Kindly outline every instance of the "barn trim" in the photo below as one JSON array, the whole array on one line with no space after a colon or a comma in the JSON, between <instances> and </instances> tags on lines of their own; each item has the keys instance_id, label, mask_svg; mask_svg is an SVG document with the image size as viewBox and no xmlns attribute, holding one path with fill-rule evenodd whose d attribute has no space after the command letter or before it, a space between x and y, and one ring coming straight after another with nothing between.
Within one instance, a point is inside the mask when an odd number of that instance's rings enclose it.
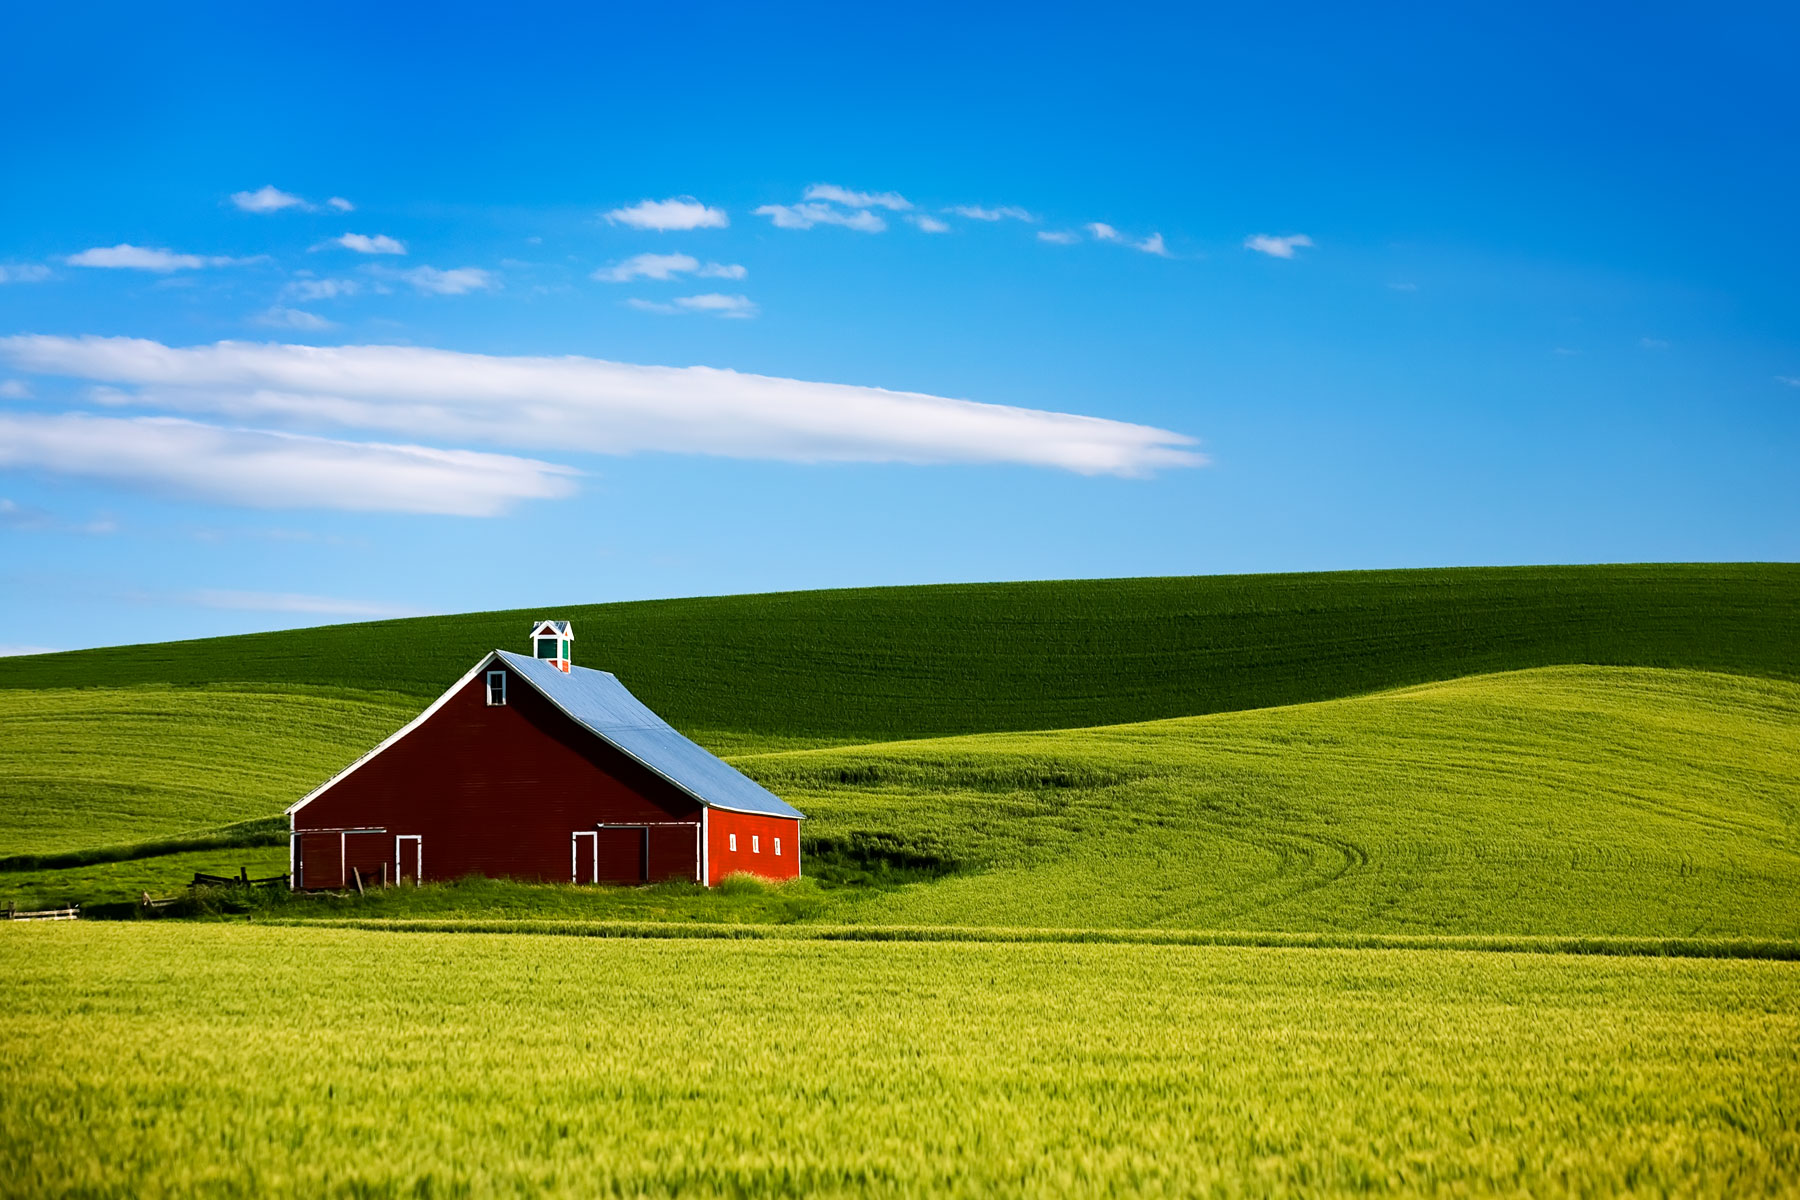
<instances>
[{"instance_id":1,"label":"barn trim","mask_svg":"<svg viewBox=\"0 0 1800 1200\"><path fill-rule=\"evenodd\" d=\"M702 826L706 825L706 813L713 808L754 816L776 815L766 811L718 802L683 784L655 765L593 728L518 666L508 661L501 650L491 651L415 718L328 780L286 809L284 814L292 818L309 804L422 725L493 663L497 662L526 683L573 723L700 805ZM792 819L805 819L804 814L796 813ZM704 851L706 844L703 830L702 845Z\"/></svg>"}]
</instances>

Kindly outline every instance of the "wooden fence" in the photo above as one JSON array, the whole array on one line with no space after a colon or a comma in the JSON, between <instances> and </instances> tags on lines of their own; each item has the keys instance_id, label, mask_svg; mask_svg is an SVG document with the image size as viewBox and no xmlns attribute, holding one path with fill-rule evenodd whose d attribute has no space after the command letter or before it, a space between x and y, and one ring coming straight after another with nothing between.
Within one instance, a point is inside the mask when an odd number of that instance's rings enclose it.
<instances>
[{"instance_id":1,"label":"wooden fence","mask_svg":"<svg viewBox=\"0 0 1800 1200\"><path fill-rule=\"evenodd\" d=\"M18 911L15 904L9 902L7 906L7 916L9 920L75 920L79 918L80 905L74 904L60 908L31 911Z\"/></svg>"}]
</instances>

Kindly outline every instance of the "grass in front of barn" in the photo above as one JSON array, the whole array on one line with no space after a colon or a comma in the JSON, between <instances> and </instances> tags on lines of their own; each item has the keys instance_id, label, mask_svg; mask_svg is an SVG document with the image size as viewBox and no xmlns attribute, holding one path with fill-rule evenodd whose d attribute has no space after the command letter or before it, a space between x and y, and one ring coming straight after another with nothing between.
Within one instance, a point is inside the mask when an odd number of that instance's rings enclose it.
<instances>
[{"instance_id":1,"label":"grass in front of barn","mask_svg":"<svg viewBox=\"0 0 1800 1200\"><path fill-rule=\"evenodd\" d=\"M1254 950L1157 946L604 941L159 923L0 929L0 1191L33 1196L939 1195L1568 1194L1792 1195L1800 1164L1800 978L1792 964L1411 951Z\"/></svg>"}]
</instances>

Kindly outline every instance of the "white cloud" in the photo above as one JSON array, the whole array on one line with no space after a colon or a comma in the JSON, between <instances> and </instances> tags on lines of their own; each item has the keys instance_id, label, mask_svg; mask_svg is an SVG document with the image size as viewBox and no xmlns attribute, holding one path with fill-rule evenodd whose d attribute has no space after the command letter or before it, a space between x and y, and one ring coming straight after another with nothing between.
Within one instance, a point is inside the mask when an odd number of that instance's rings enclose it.
<instances>
[{"instance_id":1,"label":"white cloud","mask_svg":"<svg viewBox=\"0 0 1800 1200\"><path fill-rule=\"evenodd\" d=\"M24 381L16 379L0 380L0 398L9 399L29 399L32 394L30 387Z\"/></svg>"},{"instance_id":2,"label":"white cloud","mask_svg":"<svg viewBox=\"0 0 1800 1200\"><path fill-rule=\"evenodd\" d=\"M1800 377L1796 377L1781 375L1776 375L1775 381L1789 387L1800 388Z\"/></svg>"},{"instance_id":3,"label":"white cloud","mask_svg":"<svg viewBox=\"0 0 1800 1200\"><path fill-rule=\"evenodd\" d=\"M1135 243L1133 248L1152 255L1164 257L1169 257L1162 235L1158 232L1152 234L1141 242Z\"/></svg>"},{"instance_id":4,"label":"white cloud","mask_svg":"<svg viewBox=\"0 0 1800 1200\"><path fill-rule=\"evenodd\" d=\"M0 358L22 369L138 389L120 397L173 410L315 428L331 426L449 442L612 454L652 451L805 462L1008 463L1065 469L1084 474L1142 475L1160 468L1201 465L1204 461L1186 435L1122 421L851 385L811 382L710 368L641 366L581 357L502 357L405 346L320 347L229 342L177 349L144 339L31 335L0 338ZM146 459L176 463L178 451L165 447Z\"/></svg>"},{"instance_id":5,"label":"white cloud","mask_svg":"<svg viewBox=\"0 0 1800 1200\"><path fill-rule=\"evenodd\" d=\"M654 313L661 315L680 315L682 310L671 304L634 297L626 300L625 304L630 307L642 311Z\"/></svg>"},{"instance_id":6,"label":"white cloud","mask_svg":"<svg viewBox=\"0 0 1800 1200\"><path fill-rule=\"evenodd\" d=\"M282 288L282 295L304 301L331 299L358 294L362 286L357 280L338 278L300 278L291 281Z\"/></svg>"},{"instance_id":7,"label":"white cloud","mask_svg":"<svg viewBox=\"0 0 1800 1200\"><path fill-rule=\"evenodd\" d=\"M1066 231L1040 231L1037 235L1038 239L1047 243L1059 245L1069 245L1076 244L1080 239L1077 233Z\"/></svg>"},{"instance_id":8,"label":"white cloud","mask_svg":"<svg viewBox=\"0 0 1800 1200\"><path fill-rule=\"evenodd\" d=\"M635 205L613 210L605 215L608 221L640 229L662 231L673 231L728 227L729 219L724 210L709 207L690 197L680 197L659 201L645 200Z\"/></svg>"},{"instance_id":9,"label":"white cloud","mask_svg":"<svg viewBox=\"0 0 1800 1200\"><path fill-rule=\"evenodd\" d=\"M116 532L117 526L115 522L103 519L86 522L70 522L46 510L19 504L7 498L0 498L0 526L22 531L37 532L74 533L88 535L104 535Z\"/></svg>"},{"instance_id":10,"label":"white cloud","mask_svg":"<svg viewBox=\"0 0 1800 1200\"><path fill-rule=\"evenodd\" d=\"M69 414L0 415L0 466L92 478L142 489L252 507L307 508L475 516L498 515L522 500L564 497L574 492L571 468L513 456L405 445L353 442L256 430L226 428L163 417L122 418Z\"/></svg>"},{"instance_id":11,"label":"white cloud","mask_svg":"<svg viewBox=\"0 0 1800 1200\"><path fill-rule=\"evenodd\" d=\"M349 212L354 211L354 205L344 197L332 196L326 202L326 206L338 212Z\"/></svg>"},{"instance_id":12,"label":"white cloud","mask_svg":"<svg viewBox=\"0 0 1800 1200\"><path fill-rule=\"evenodd\" d=\"M1410 282L1393 282L1386 285L1392 290L1407 292L1413 292L1418 290L1418 284Z\"/></svg>"},{"instance_id":13,"label":"white cloud","mask_svg":"<svg viewBox=\"0 0 1800 1200\"><path fill-rule=\"evenodd\" d=\"M419 610L413 608L298 593L235 590L203 589L185 595L188 602L202 607L221 610L290 613L339 616L400 617L420 615Z\"/></svg>"},{"instance_id":14,"label":"white cloud","mask_svg":"<svg viewBox=\"0 0 1800 1200\"><path fill-rule=\"evenodd\" d=\"M870 193L853 191L832 184L812 184L804 192L804 200L839 204L847 207L864 209L878 206L896 212L909 210L914 206L897 192Z\"/></svg>"},{"instance_id":15,"label":"white cloud","mask_svg":"<svg viewBox=\"0 0 1800 1200\"><path fill-rule=\"evenodd\" d=\"M112 247L94 248L66 257L68 265L97 268L134 269L163 273L217 266L240 265L254 260L217 256L205 256L178 253L165 249L141 247L123 243Z\"/></svg>"},{"instance_id":16,"label":"white cloud","mask_svg":"<svg viewBox=\"0 0 1800 1200\"><path fill-rule=\"evenodd\" d=\"M820 203L809 203L790 205L764 205L754 210L755 214L768 217L776 227L787 229L809 229L818 224L837 225L863 232L876 233L884 231L888 226L883 219L868 209L859 209L849 212Z\"/></svg>"},{"instance_id":17,"label":"white cloud","mask_svg":"<svg viewBox=\"0 0 1800 1200\"><path fill-rule=\"evenodd\" d=\"M1312 247L1314 244L1311 238L1303 234L1277 236L1258 234L1247 237L1243 244L1245 248L1271 256L1283 259L1293 259L1297 248Z\"/></svg>"},{"instance_id":18,"label":"white cloud","mask_svg":"<svg viewBox=\"0 0 1800 1200\"><path fill-rule=\"evenodd\" d=\"M995 222L1009 219L1030 222L1036 220L1029 211L1016 206L1004 206L989 208L978 205L951 206L944 211L978 221Z\"/></svg>"},{"instance_id":19,"label":"white cloud","mask_svg":"<svg viewBox=\"0 0 1800 1200\"><path fill-rule=\"evenodd\" d=\"M442 295L459 295L478 290L488 290L498 287L498 282L492 273L483 269L469 267L443 270L427 266L422 266L401 273L400 277L423 293Z\"/></svg>"},{"instance_id":20,"label":"white cloud","mask_svg":"<svg viewBox=\"0 0 1800 1200\"><path fill-rule=\"evenodd\" d=\"M906 218L922 231L928 233L943 233L951 230L949 224L937 218L924 214L914 214Z\"/></svg>"},{"instance_id":21,"label":"white cloud","mask_svg":"<svg viewBox=\"0 0 1800 1200\"><path fill-rule=\"evenodd\" d=\"M252 319L258 324L273 327L312 331L319 331L335 327L336 323L312 313L289 307L274 306Z\"/></svg>"},{"instance_id":22,"label":"white cloud","mask_svg":"<svg viewBox=\"0 0 1800 1200\"><path fill-rule=\"evenodd\" d=\"M362 254L387 255L403 255L407 252L404 243L387 235L380 234L371 236L353 233L346 233L341 236L331 240L330 244L338 245Z\"/></svg>"},{"instance_id":23,"label":"white cloud","mask_svg":"<svg viewBox=\"0 0 1800 1200\"><path fill-rule=\"evenodd\" d=\"M690 311L704 312L727 318L748 318L757 315L757 306L745 296L709 293L677 298L673 304Z\"/></svg>"},{"instance_id":24,"label":"white cloud","mask_svg":"<svg viewBox=\"0 0 1800 1200\"><path fill-rule=\"evenodd\" d=\"M1666 350L1671 345L1667 340L1646 336L1639 339L1639 347L1646 350Z\"/></svg>"},{"instance_id":25,"label":"white cloud","mask_svg":"<svg viewBox=\"0 0 1800 1200\"><path fill-rule=\"evenodd\" d=\"M232 194L230 198L239 209L248 212L266 214L293 207L307 209L311 207L301 197L283 192L270 184L254 191L243 191Z\"/></svg>"},{"instance_id":26,"label":"white cloud","mask_svg":"<svg viewBox=\"0 0 1800 1200\"><path fill-rule=\"evenodd\" d=\"M29 655L55 653L61 652L59 648L24 644L0 644L0 657L25 656Z\"/></svg>"},{"instance_id":27,"label":"white cloud","mask_svg":"<svg viewBox=\"0 0 1800 1200\"><path fill-rule=\"evenodd\" d=\"M600 268L592 273L592 279L605 282L629 282L637 279L674 280L685 273L710 278L743 279L748 272L742 265L711 262L703 264L693 256L681 253L666 254L644 253L608 267Z\"/></svg>"},{"instance_id":28,"label":"white cloud","mask_svg":"<svg viewBox=\"0 0 1800 1200\"><path fill-rule=\"evenodd\" d=\"M609 282L627 282L640 278L671 280L681 273L697 271L700 266L699 260L687 254L665 254L643 253L609 267L598 269L592 275L593 279Z\"/></svg>"},{"instance_id":29,"label":"white cloud","mask_svg":"<svg viewBox=\"0 0 1800 1200\"><path fill-rule=\"evenodd\" d=\"M0 284L40 282L50 278L51 270L42 264L28 263L26 264L0 264Z\"/></svg>"},{"instance_id":30,"label":"white cloud","mask_svg":"<svg viewBox=\"0 0 1800 1200\"><path fill-rule=\"evenodd\" d=\"M1097 240L1114 242L1124 240L1118 230L1108 224L1100 222L1095 222L1085 225L1088 232Z\"/></svg>"}]
</instances>

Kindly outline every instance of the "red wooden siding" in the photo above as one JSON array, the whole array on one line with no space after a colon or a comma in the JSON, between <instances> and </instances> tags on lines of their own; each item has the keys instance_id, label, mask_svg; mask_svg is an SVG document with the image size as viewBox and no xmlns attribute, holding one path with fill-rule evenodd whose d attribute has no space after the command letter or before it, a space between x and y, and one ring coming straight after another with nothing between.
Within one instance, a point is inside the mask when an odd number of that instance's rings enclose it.
<instances>
[{"instance_id":1,"label":"red wooden siding","mask_svg":"<svg viewBox=\"0 0 1800 1200\"><path fill-rule=\"evenodd\" d=\"M345 887L348 867L378 881L382 863L396 876L396 835L417 835L424 881L447 880L471 874L564 882L572 880L573 833L596 831L600 881L627 883L699 878L698 802L580 727L523 680L509 677L506 705L487 705L485 670L454 694L425 722L294 813L301 887ZM797 865L797 822L714 812L713 816L791 826L782 836L785 859L773 860L766 842L760 859ZM585 883L592 859L584 838L577 866ZM380 828L383 832L346 834L340 846L338 830ZM413 854L408 843L405 867L411 874Z\"/></svg>"},{"instance_id":2,"label":"red wooden siding","mask_svg":"<svg viewBox=\"0 0 1800 1200\"><path fill-rule=\"evenodd\" d=\"M794 878L800 876L799 823L798 819L738 813L714 808L708 815L709 885L716 884L733 873L746 872L777 880ZM733 834L736 838L736 850L730 848Z\"/></svg>"}]
</instances>

